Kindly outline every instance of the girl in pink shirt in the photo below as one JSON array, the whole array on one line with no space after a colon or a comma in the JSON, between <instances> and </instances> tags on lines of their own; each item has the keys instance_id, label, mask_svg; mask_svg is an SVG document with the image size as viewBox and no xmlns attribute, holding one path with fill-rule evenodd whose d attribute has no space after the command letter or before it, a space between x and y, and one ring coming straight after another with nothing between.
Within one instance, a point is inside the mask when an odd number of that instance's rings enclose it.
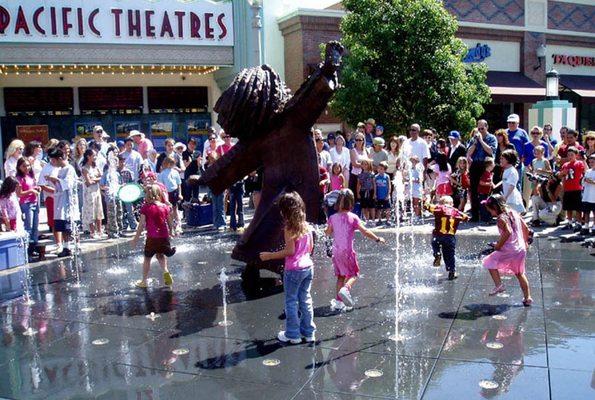
<instances>
[{"instance_id":1,"label":"girl in pink shirt","mask_svg":"<svg viewBox=\"0 0 595 400\"><path fill-rule=\"evenodd\" d=\"M159 186L155 185L145 186L145 202L140 210L140 222L137 228L135 236L132 242L132 246L136 247L139 237L146 227L147 234L144 251L143 272L143 276L142 280L135 283L137 287L146 288L151 261L155 255L163 271L163 278L165 286L170 286L174 283L168 268L166 256L171 258L175 253L176 249L170 245L170 232L175 232L171 212L171 207L162 202L162 194Z\"/></svg>"},{"instance_id":2,"label":"girl in pink shirt","mask_svg":"<svg viewBox=\"0 0 595 400\"><path fill-rule=\"evenodd\" d=\"M331 191L338 190L342 189L346 187L344 174L343 173L343 167L338 163L334 163L331 170L332 172L330 180L331 186Z\"/></svg>"},{"instance_id":3,"label":"girl in pink shirt","mask_svg":"<svg viewBox=\"0 0 595 400\"><path fill-rule=\"evenodd\" d=\"M2 221L5 225L7 230L16 232L23 231L23 227L22 216L16 191L19 184L16 178L8 176L3 182L0 188L0 216L2 217Z\"/></svg>"},{"instance_id":4,"label":"girl in pink shirt","mask_svg":"<svg viewBox=\"0 0 595 400\"><path fill-rule=\"evenodd\" d=\"M260 258L264 261L280 259L285 259L284 282L285 298L286 330L278 332L278 339L283 342L289 342L293 344L301 343L303 337L306 342L315 342L315 331L316 327L313 321L313 309L310 291L313 278L313 262L311 256L313 245L312 231L306 221L305 205L299 194L295 192L290 192L282 195L279 200L278 205L281 215L285 223L284 233L285 241L285 249L275 252L260 252ZM298 309L301 313L301 318L298 314Z\"/></svg>"},{"instance_id":5,"label":"girl in pink shirt","mask_svg":"<svg viewBox=\"0 0 595 400\"><path fill-rule=\"evenodd\" d=\"M354 302L351 295L351 289L356 280L359 275L359 266L356 254L353 247L355 231L358 230L365 236L380 243L384 243L384 239L377 236L374 233L367 229L357 215L351 212L355 203L353 192L348 189L342 189L340 193L335 206L338 211L329 218L325 234L333 236L333 253L332 260L337 281L336 288L336 298L331 300L331 310L348 311L352 309Z\"/></svg>"}]
</instances>

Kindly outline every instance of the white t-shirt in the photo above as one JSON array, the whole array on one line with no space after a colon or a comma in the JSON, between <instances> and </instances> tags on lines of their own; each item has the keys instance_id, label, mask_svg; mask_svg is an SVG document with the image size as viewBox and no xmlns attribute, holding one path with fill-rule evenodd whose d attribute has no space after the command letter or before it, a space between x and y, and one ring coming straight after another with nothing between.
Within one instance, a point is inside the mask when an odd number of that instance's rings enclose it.
<instances>
[{"instance_id":1,"label":"white t-shirt","mask_svg":"<svg viewBox=\"0 0 595 400\"><path fill-rule=\"evenodd\" d=\"M595 181L595 169L588 169L583 177L585 178L583 182L584 188L582 198L582 202L595 203L595 183L587 183L586 180L588 178Z\"/></svg>"},{"instance_id":2,"label":"white t-shirt","mask_svg":"<svg viewBox=\"0 0 595 400\"><path fill-rule=\"evenodd\" d=\"M406 140L403 145L403 153L406 154L408 160L412 155L416 155L419 159L419 163L423 163L423 158L430 159L431 156L430 153L430 148L426 141L421 138L419 138L413 142L410 138Z\"/></svg>"},{"instance_id":3,"label":"white t-shirt","mask_svg":"<svg viewBox=\"0 0 595 400\"><path fill-rule=\"evenodd\" d=\"M502 178L503 193L508 193L510 185L513 188L506 201L506 204L516 211L520 213L525 212L521 193L517 188L517 184L519 180L519 176L517 171L515 167L510 167L504 170Z\"/></svg>"},{"instance_id":4,"label":"white t-shirt","mask_svg":"<svg viewBox=\"0 0 595 400\"><path fill-rule=\"evenodd\" d=\"M57 177L59 172L61 168L52 166L49 161L42 169L40 173L40 177L38 181L39 185L55 187L55 185L47 180L45 176ZM53 193L43 191L45 198L52 197L53 199Z\"/></svg>"},{"instance_id":5,"label":"white t-shirt","mask_svg":"<svg viewBox=\"0 0 595 400\"><path fill-rule=\"evenodd\" d=\"M323 167L324 168L329 172L330 168L331 168L332 162L331 156L329 152L325 150L323 150L318 153L319 155L319 167Z\"/></svg>"},{"instance_id":6,"label":"white t-shirt","mask_svg":"<svg viewBox=\"0 0 595 400\"><path fill-rule=\"evenodd\" d=\"M344 147L343 147L341 152L340 155L337 151L336 147L330 149L329 154L330 152L331 159L333 164L336 163L340 164L343 168L344 172L345 170L349 171L350 159L350 150Z\"/></svg>"},{"instance_id":7,"label":"white t-shirt","mask_svg":"<svg viewBox=\"0 0 595 400\"><path fill-rule=\"evenodd\" d=\"M11 156L6 159L4 165L5 177L10 177L8 176L15 177L16 175L16 171L17 159Z\"/></svg>"}]
</instances>

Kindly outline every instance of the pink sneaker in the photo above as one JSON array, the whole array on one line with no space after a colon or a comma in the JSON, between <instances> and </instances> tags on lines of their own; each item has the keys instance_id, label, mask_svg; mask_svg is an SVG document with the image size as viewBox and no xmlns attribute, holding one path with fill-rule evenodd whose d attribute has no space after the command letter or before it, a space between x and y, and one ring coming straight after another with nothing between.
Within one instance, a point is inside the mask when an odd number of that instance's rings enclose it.
<instances>
[{"instance_id":1,"label":"pink sneaker","mask_svg":"<svg viewBox=\"0 0 595 400\"><path fill-rule=\"evenodd\" d=\"M489 296L493 296L499 293L501 293L505 291L506 289L504 285L505 284L501 284L497 286L489 293Z\"/></svg>"}]
</instances>

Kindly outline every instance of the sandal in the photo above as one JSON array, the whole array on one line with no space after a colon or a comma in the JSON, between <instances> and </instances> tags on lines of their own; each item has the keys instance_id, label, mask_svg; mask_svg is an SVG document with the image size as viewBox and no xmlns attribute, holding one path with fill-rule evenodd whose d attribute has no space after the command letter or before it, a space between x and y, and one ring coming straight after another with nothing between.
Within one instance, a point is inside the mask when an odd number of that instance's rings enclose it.
<instances>
[{"instance_id":1,"label":"sandal","mask_svg":"<svg viewBox=\"0 0 595 400\"><path fill-rule=\"evenodd\" d=\"M501 293L505 291L506 289L504 285L505 284L501 284L497 286L489 293L489 296L493 296L499 293Z\"/></svg>"}]
</instances>

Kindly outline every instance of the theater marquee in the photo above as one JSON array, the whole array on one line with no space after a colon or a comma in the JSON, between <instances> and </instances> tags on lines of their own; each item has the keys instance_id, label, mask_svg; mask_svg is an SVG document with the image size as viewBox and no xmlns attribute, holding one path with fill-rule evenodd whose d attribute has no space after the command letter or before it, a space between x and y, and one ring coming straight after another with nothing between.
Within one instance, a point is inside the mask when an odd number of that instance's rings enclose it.
<instances>
[{"instance_id":1,"label":"theater marquee","mask_svg":"<svg viewBox=\"0 0 595 400\"><path fill-rule=\"evenodd\" d=\"M200 46L234 46L233 19L233 10L231 1L220 2L180 0L138 0L116 1L92 0L0 0L0 42L9 43L25 42L30 43L106 44L169 45Z\"/></svg>"}]
</instances>

